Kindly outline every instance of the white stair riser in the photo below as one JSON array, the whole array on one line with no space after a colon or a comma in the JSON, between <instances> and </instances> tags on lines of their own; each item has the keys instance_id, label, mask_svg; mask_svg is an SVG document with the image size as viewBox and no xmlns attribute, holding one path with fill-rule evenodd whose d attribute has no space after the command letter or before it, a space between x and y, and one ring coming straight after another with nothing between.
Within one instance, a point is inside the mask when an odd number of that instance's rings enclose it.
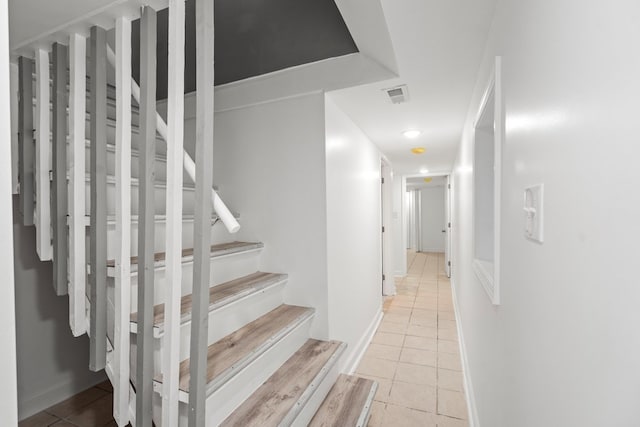
<instances>
[{"instance_id":1,"label":"white stair riser","mask_svg":"<svg viewBox=\"0 0 640 427\"><path fill-rule=\"evenodd\" d=\"M230 306L210 313L209 317L208 332L208 345L212 344L220 339L237 330L261 316L280 306L283 302L282 291L284 283L238 301ZM180 360L184 360L190 357L189 352L190 352L191 322L181 325L181 335ZM163 335L154 341L154 374L160 373L162 356L161 351L164 342ZM135 340L133 340L131 345L135 348Z\"/></svg>"},{"instance_id":2,"label":"white stair riser","mask_svg":"<svg viewBox=\"0 0 640 427\"><path fill-rule=\"evenodd\" d=\"M112 144L107 147L106 165L107 169L107 175L111 176L115 176L116 172L115 163L116 159L115 154L115 148ZM166 162L164 158L159 156L159 157L155 159L155 168L156 180L162 182L166 182ZM138 153L134 151L131 157L131 176L134 178L139 178L139 162ZM90 169L90 148L87 144L85 147L85 165L86 173L89 173ZM71 160L71 150L67 150L68 157L67 164L70 164ZM188 177L185 172L185 177L188 178Z\"/></svg>"},{"instance_id":3,"label":"white stair riser","mask_svg":"<svg viewBox=\"0 0 640 427\"><path fill-rule=\"evenodd\" d=\"M158 186L154 188L155 214L166 214L166 188ZM193 189L185 188L183 191L183 214L193 214L195 202L195 193ZM107 215L115 215L115 200L116 196L115 183L107 182ZM136 185L131 185L131 210L132 214L139 214L139 187ZM85 211L86 215L90 215L90 207L91 203L90 196L90 183L86 181L85 200Z\"/></svg>"},{"instance_id":4,"label":"white stair riser","mask_svg":"<svg viewBox=\"0 0 640 427\"><path fill-rule=\"evenodd\" d=\"M225 419L285 362L305 343L309 336L309 332L312 316L249 365L212 394L208 396L206 406L206 426L217 426ZM186 400L187 396L181 392L179 427L188 427L188 416ZM161 400L158 393L154 395L154 420L159 419Z\"/></svg>"},{"instance_id":5,"label":"white stair riser","mask_svg":"<svg viewBox=\"0 0 640 427\"><path fill-rule=\"evenodd\" d=\"M285 283L282 283L238 301L228 306L210 313L209 317L208 338L208 344L212 344L231 333L237 330L283 304L283 294L282 289ZM180 360L189 359L191 328L191 322L181 326L181 339ZM161 347L163 344L163 337L158 340Z\"/></svg>"},{"instance_id":6,"label":"white stair riser","mask_svg":"<svg viewBox=\"0 0 640 427\"><path fill-rule=\"evenodd\" d=\"M210 278L209 283L215 285L240 277L253 273L259 270L259 256L260 250L233 254L227 256L211 258ZM154 306L164 302L165 277L165 271L164 267L155 270L155 279ZM193 266L193 262L182 263L182 295L192 294ZM137 312L137 273L133 273L131 277L131 298L132 312ZM108 277L108 285L112 288L114 283L113 278Z\"/></svg>"},{"instance_id":7,"label":"white stair riser","mask_svg":"<svg viewBox=\"0 0 640 427\"><path fill-rule=\"evenodd\" d=\"M189 248L193 247L194 241L194 223L193 219L184 219L182 222L182 248ZM155 252L164 252L166 245L166 221L156 221L155 226L155 241L154 248ZM107 259L115 259L116 255L116 249L119 242L116 237L116 231L114 222L109 222L107 230ZM132 222L130 230L131 248L131 256L137 256L138 252L138 238L139 222ZM225 227L221 224L218 224L214 227L212 222L210 242L214 243L214 228L221 227ZM89 229L87 226L87 239L89 236Z\"/></svg>"},{"instance_id":8,"label":"white stair riser","mask_svg":"<svg viewBox=\"0 0 640 427\"><path fill-rule=\"evenodd\" d=\"M302 325L297 328L239 373L231 380L207 398L206 411L206 426L217 426L223 421L259 387L299 349L308 339L312 316ZM186 418L186 404L181 404L181 420Z\"/></svg>"}]
</instances>

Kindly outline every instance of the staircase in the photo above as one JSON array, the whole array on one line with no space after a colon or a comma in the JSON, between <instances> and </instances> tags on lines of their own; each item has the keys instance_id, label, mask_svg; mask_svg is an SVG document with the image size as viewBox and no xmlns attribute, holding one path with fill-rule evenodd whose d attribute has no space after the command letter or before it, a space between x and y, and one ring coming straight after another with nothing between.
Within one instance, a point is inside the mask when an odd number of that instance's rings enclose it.
<instances>
[{"instance_id":1,"label":"staircase","mask_svg":"<svg viewBox=\"0 0 640 427\"><path fill-rule=\"evenodd\" d=\"M168 127L155 110L155 86L138 88L130 77L130 41L131 17L117 19L115 55L111 52L102 29L92 26L89 61L84 49L86 38L74 32L69 35L70 55L61 43L52 47L53 66L47 49L36 50L36 63L26 57L20 57L20 205L25 225L37 226L38 252L42 260L54 260L54 286L58 295L69 294L71 328L74 335L91 334L91 370L105 370L114 387L114 416L119 426L187 426L366 426L377 385L371 381L341 374L339 360L347 344L313 339L309 334L315 308L287 305L283 294L288 278L286 272L261 272L259 266L263 243L234 240L239 215L231 215L217 193L202 183L200 171L211 166L200 155L195 164L183 152L180 104L170 94ZM106 73L95 65L109 62L116 68L116 85L106 82ZM153 29L155 11L144 8L141 27ZM181 20L180 1L171 1L177 23ZM213 117L212 103L201 117ZM212 141L197 141L196 152ZM203 357L201 363L193 362L194 357ZM177 205L181 216L173 215Z\"/></svg>"}]
</instances>

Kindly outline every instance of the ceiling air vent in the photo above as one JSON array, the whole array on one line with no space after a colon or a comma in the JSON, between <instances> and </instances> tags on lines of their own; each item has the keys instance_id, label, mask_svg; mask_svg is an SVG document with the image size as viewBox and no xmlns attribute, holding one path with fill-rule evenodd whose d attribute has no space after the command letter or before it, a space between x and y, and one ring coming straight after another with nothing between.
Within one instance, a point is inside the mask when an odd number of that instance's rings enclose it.
<instances>
[{"instance_id":1,"label":"ceiling air vent","mask_svg":"<svg viewBox=\"0 0 640 427\"><path fill-rule=\"evenodd\" d=\"M401 85L391 88L383 89L386 93L393 104L398 104L408 102L409 98L408 90L407 85Z\"/></svg>"}]
</instances>

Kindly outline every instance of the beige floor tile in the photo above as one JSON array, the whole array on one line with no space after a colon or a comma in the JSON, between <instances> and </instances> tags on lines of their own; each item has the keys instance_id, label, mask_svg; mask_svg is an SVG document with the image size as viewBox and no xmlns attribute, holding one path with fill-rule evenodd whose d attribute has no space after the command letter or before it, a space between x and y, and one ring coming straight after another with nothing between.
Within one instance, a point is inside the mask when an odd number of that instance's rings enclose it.
<instances>
[{"instance_id":1,"label":"beige floor tile","mask_svg":"<svg viewBox=\"0 0 640 427\"><path fill-rule=\"evenodd\" d=\"M107 392L95 387L93 387L82 392L62 402L47 409L47 412L61 418L66 418L79 412L88 405L109 394Z\"/></svg>"},{"instance_id":2,"label":"beige floor tile","mask_svg":"<svg viewBox=\"0 0 640 427\"><path fill-rule=\"evenodd\" d=\"M412 309L408 307L401 307L390 305L388 309L386 310L385 315L386 316L390 314L405 316L413 314L412 313Z\"/></svg>"},{"instance_id":3,"label":"beige floor tile","mask_svg":"<svg viewBox=\"0 0 640 427\"><path fill-rule=\"evenodd\" d=\"M467 419L467 411L465 398L463 393L459 392L441 389L438 389L438 414L445 415L456 418L463 419Z\"/></svg>"},{"instance_id":4,"label":"beige floor tile","mask_svg":"<svg viewBox=\"0 0 640 427\"><path fill-rule=\"evenodd\" d=\"M457 330L455 329L445 329L439 328L438 331L438 339L441 340L458 341L458 337Z\"/></svg>"},{"instance_id":5,"label":"beige floor tile","mask_svg":"<svg viewBox=\"0 0 640 427\"><path fill-rule=\"evenodd\" d=\"M365 375L389 379L394 379L396 368L398 362L375 358L364 357L357 368L357 373Z\"/></svg>"},{"instance_id":6,"label":"beige floor tile","mask_svg":"<svg viewBox=\"0 0 640 427\"><path fill-rule=\"evenodd\" d=\"M387 312L384 316L385 321L390 322L397 323L401 323L408 324L411 317L411 315L407 314L396 314L392 312Z\"/></svg>"},{"instance_id":7,"label":"beige floor tile","mask_svg":"<svg viewBox=\"0 0 640 427\"><path fill-rule=\"evenodd\" d=\"M404 382L414 384L421 384L436 387L437 383L437 371L435 367L400 362L396 369L395 381Z\"/></svg>"},{"instance_id":8,"label":"beige floor tile","mask_svg":"<svg viewBox=\"0 0 640 427\"><path fill-rule=\"evenodd\" d=\"M437 338L437 328L433 327L414 325L410 324L407 330L407 335L416 336L435 338Z\"/></svg>"},{"instance_id":9,"label":"beige floor tile","mask_svg":"<svg viewBox=\"0 0 640 427\"><path fill-rule=\"evenodd\" d=\"M67 420L79 427L88 427L103 426L113 419L112 410L113 407L112 402L112 396L108 395L97 400L84 408L76 414L68 417Z\"/></svg>"},{"instance_id":10,"label":"beige floor tile","mask_svg":"<svg viewBox=\"0 0 640 427\"><path fill-rule=\"evenodd\" d=\"M455 321L455 314L452 310L450 311L440 311L439 309L438 314L438 320L446 320Z\"/></svg>"},{"instance_id":11,"label":"beige floor tile","mask_svg":"<svg viewBox=\"0 0 640 427\"><path fill-rule=\"evenodd\" d=\"M368 422L367 427L380 427L383 425L382 423L386 404L379 402L374 401L371 408L371 414Z\"/></svg>"},{"instance_id":12,"label":"beige floor tile","mask_svg":"<svg viewBox=\"0 0 640 427\"><path fill-rule=\"evenodd\" d=\"M76 425L64 420L63 420L51 425L51 427L77 427ZM112 424L107 424L102 427L110 427L111 425Z\"/></svg>"},{"instance_id":13,"label":"beige floor tile","mask_svg":"<svg viewBox=\"0 0 640 427\"><path fill-rule=\"evenodd\" d=\"M457 371L462 371L460 358L458 354L450 353L438 353L438 368L447 369Z\"/></svg>"},{"instance_id":14,"label":"beige floor tile","mask_svg":"<svg viewBox=\"0 0 640 427\"><path fill-rule=\"evenodd\" d=\"M438 306L437 302L435 301L416 301L413 306L415 308L425 309L430 310L437 310Z\"/></svg>"},{"instance_id":15,"label":"beige floor tile","mask_svg":"<svg viewBox=\"0 0 640 427\"><path fill-rule=\"evenodd\" d=\"M443 340L438 340L438 351L441 352L448 353L459 354L459 346L457 341Z\"/></svg>"},{"instance_id":16,"label":"beige floor tile","mask_svg":"<svg viewBox=\"0 0 640 427\"><path fill-rule=\"evenodd\" d=\"M438 377L438 388L461 392L463 392L463 378L462 373L458 371L454 371L446 369L438 369L437 373Z\"/></svg>"},{"instance_id":17,"label":"beige floor tile","mask_svg":"<svg viewBox=\"0 0 640 427\"><path fill-rule=\"evenodd\" d=\"M425 327L436 328L437 326L437 320L436 316L430 317L418 315L412 315L409 324L414 325Z\"/></svg>"},{"instance_id":18,"label":"beige floor tile","mask_svg":"<svg viewBox=\"0 0 640 427\"><path fill-rule=\"evenodd\" d=\"M405 383L397 381L394 381L392 384L389 402L401 406L424 411L435 413L436 407L436 393L435 388L425 385Z\"/></svg>"},{"instance_id":19,"label":"beige floor tile","mask_svg":"<svg viewBox=\"0 0 640 427\"><path fill-rule=\"evenodd\" d=\"M435 310L431 310L420 308L414 308L411 313L412 318L419 318L437 320L438 312Z\"/></svg>"},{"instance_id":20,"label":"beige floor tile","mask_svg":"<svg viewBox=\"0 0 640 427\"><path fill-rule=\"evenodd\" d=\"M373 343L400 347L403 345L404 335L384 332L377 332L374 336L372 340Z\"/></svg>"},{"instance_id":21,"label":"beige floor tile","mask_svg":"<svg viewBox=\"0 0 640 427\"><path fill-rule=\"evenodd\" d=\"M414 364L416 365L437 366L437 352L412 348L406 346L402 348L402 350L399 359L401 362Z\"/></svg>"},{"instance_id":22,"label":"beige floor tile","mask_svg":"<svg viewBox=\"0 0 640 427\"><path fill-rule=\"evenodd\" d=\"M384 359L388 360L397 361L400 359L401 347L384 345L381 344L371 343L365 353L365 357L374 358Z\"/></svg>"},{"instance_id":23,"label":"beige floor tile","mask_svg":"<svg viewBox=\"0 0 640 427\"><path fill-rule=\"evenodd\" d=\"M388 404L385 409L383 421L383 426L396 427L436 427L436 415L431 413L416 410L392 404Z\"/></svg>"},{"instance_id":24,"label":"beige floor tile","mask_svg":"<svg viewBox=\"0 0 640 427\"><path fill-rule=\"evenodd\" d=\"M437 339L433 338L425 337L409 336L405 336L404 347L407 348L413 348L423 350L427 350L437 352Z\"/></svg>"},{"instance_id":25,"label":"beige floor tile","mask_svg":"<svg viewBox=\"0 0 640 427\"><path fill-rule=\"evenodd\" d=\"M415 300L415 297L407 295L397 295L393 300L391 304L391 307L403 307L412 308Z\"/></svg>"},{"instance_id":26,"label":"beige floor tile","mask_svg":"<svg viewBox=\"0 0 640 427\"><path fill-rule=\"evenodd\" d=\"M451 320L439 319L438 324L438 328L441 329L446 329L457 330L457 324L455 320Z\"/></svg>"},{"instance_id":27,"label":"beige floor tile","mask_svg":"<svg viewBox=\"0 0 640 427\"><path fill-rule=\"evenodd\" d=\"M34 415L20 422L19 423L19 427L47 427L52 424L59 420L59 418L45 412L41 412Z\"/></svg>"},{"instance_id":28,"label":"beige floor tile","mask_svg":"<svg viewBox=\"0 0 640 427\"><path fill-rule=\"evenodd\" d=\"M406 330L407 330L408 324L402 323L391 322L383 320L378 328L378 332L384 332L400 334L405 334Z\"/></svg>"},{"instance_id":29,"label":"beige floor tile","mask_svg":"<svg viewBox=\"0 0 640 427\"><path fill-rule=\"evenodd\" d=\"M469 425L467 421L449 417L442 415L437 415L437 427L468 427Z\"/></svg>"}]
</instances>

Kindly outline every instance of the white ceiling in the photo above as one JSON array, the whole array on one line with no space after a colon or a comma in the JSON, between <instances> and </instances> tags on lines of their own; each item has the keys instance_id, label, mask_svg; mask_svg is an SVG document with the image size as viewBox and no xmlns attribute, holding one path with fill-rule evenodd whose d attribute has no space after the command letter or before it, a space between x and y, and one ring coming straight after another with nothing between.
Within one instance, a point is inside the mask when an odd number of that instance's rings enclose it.
<instances>
[{"instance_id":1,"label":"white ceiling","mask_svg":"<svg viewBox=\"0 0 640 427\"><path fill-rule=\"evenodd\" d=\"M398 66L399 78L333 92L331 97L379 147L391 162L396 174L417 174L421 168L427 168L430 174L450 172L454 160L483 52L493 16L496 0L381 0ZM382 90L399 84L408 84L410 99L408 103L393 105ZM416 139L410 140L402 136L401 132L407 129L419 129L424 133ZM417 146L426 147L426 152L421 155L411 154L410 149Z\"/></svg>"}]
</instances>

